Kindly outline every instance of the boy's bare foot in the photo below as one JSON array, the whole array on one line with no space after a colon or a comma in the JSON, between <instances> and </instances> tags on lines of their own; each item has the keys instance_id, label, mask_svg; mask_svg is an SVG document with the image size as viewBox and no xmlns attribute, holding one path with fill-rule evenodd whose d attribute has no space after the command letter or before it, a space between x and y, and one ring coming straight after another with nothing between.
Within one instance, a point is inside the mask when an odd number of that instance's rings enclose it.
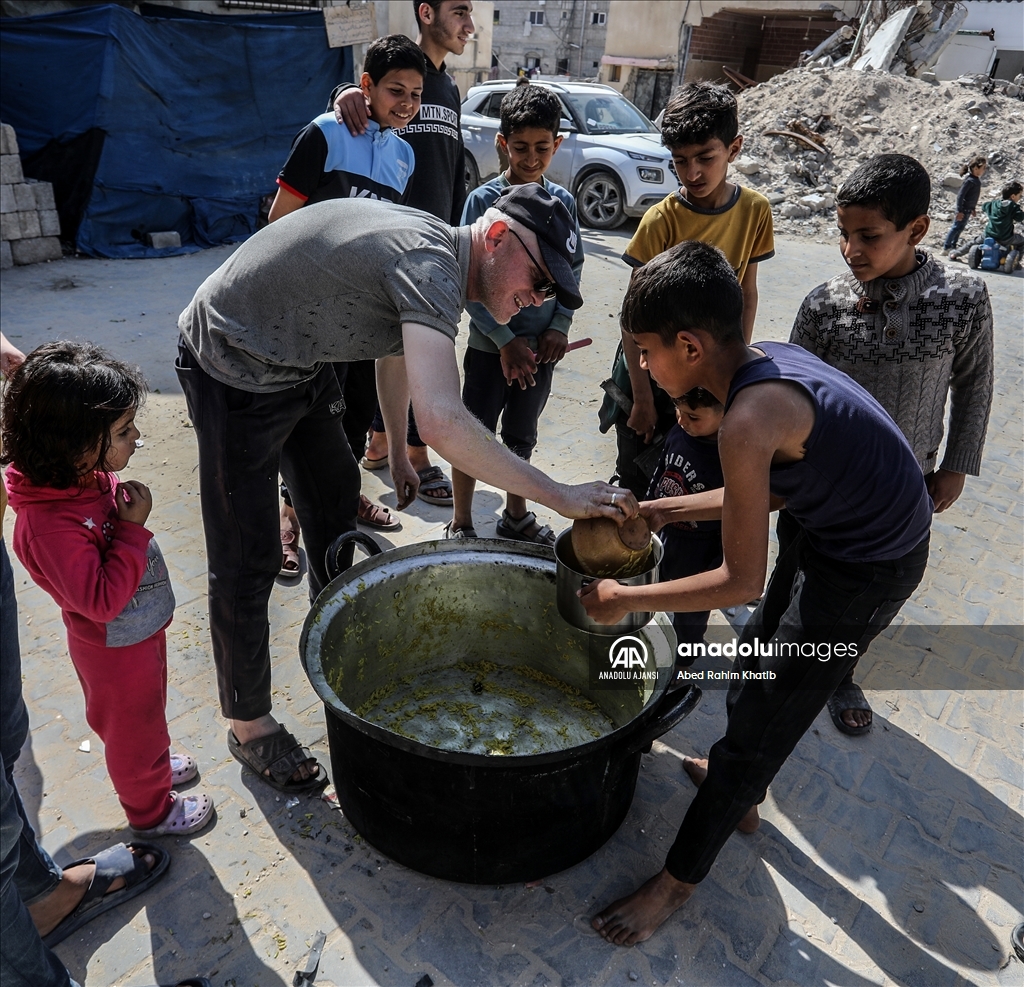
<instances>
[{"instance_id":1,"label":"boy's bare foot","mask_svg":"<svg viewBox=\"0 0 1024 987\"><path fill-rule=\"evenodd\" d=\"M683 768L696 786L700 787L707 775L707 759L699 759L683 757ZM745 834L752 834L759 828L760 820L756 803L750 808L737 825L736 830Z\"/></svg>"},{"instance_id":2,"label":"boy's bare foot","mask_svg":"<svg viewBox=\"0 0 1024 987\"><path fill-rule=\"evenodd\" d=\"M272 735L280 729L280 725L272 715L268 714L255 720L250 721L230 720L231 729L240 744L245 744L253 740ZM301 782L317 775L319 768L319 764L315 758L310 758L301 764L290 776L292 781ZM270 768L263 772L264 776L270 777Z\"/></svg>"},{"instance_id":3,"label":"boy's bare foot","mask_svg":"<svg viewBox=\"0 0 1024 987\"><path fill-rule=\"evenodd\" d=\"M591 922L594 929L608 941L616 945L630 946L646 940L681 906L690 898L696 886L678 881L664 869L660 873L650 879L632 894L615 902L598 914Z\"/></svg>"},{"instance_id":4,"label":"boy's bare foot","mask_svg":"<svg viewBox=\"0 0 1024 987\"><path fill-rule=\"evenodd\" d=\"M851 727L857 727L870 726L872 722L872 714L871 710L851 709L842 710L841 717L844 723Z\"/></svg>"},{"instance_id":5,"label":"boy's bare foot","mask_svg":"<svg viewBox=\"0 0 1024 987\"><path fill-rule=\"evenodd\" d=\"M61 880L51 893L44 898L28 906L28 910L40 936L46 936L76 909L91 885L97 868L93 862L65 869ZM119 877L112 882L106 893L108 894L121 890L125 885L124 879ZM148 869L152 869L156 863L156 858L150 853L142 855Z\"/></svg>"}]
</instances>

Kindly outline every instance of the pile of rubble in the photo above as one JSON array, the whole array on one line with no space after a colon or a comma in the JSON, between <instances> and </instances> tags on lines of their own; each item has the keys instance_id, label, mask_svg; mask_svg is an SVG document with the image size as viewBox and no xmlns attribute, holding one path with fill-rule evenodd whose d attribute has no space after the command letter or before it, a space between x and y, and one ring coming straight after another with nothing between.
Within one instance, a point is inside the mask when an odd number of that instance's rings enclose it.
<instances>
[{"instance_id":1,"label":"pile of rubble","mask_svg":"<svg viewBox=\"0 0 1024 987\"><path fill-rule=\"evenodd\" d=\"M51 184L24 178L14 129L6 124L0 124L0 267L5 269L17 264L31 264L46 260L59 259L62 255L59 239L60 227Z\"/></svg>"},{"instance_id":2,"label":"pile of rubble","mask_svg":"<svg viewBox=\"0 0 1024 987\"><path fill-rule=\"evenodd\" d=\"M790 70L739 94L740 132L746 137L742 153L733 166L739 182L764 193L772 204L777 232L835 237L834 193L845 177L864 161L877 153L896 152L908 154L920 160L932 176L932 228L926 246L940 246L953 215L956 193L962 181L957 171L974 153L988 156L989 169L983 179L982 202L994 197L1005 182L1024 178L1024 101L994 90L988 77L969 77L942 83L901 75L813 65ZM976 218L977 230L969 225L965 237L981 230ZM1024 76L1012 84L1024 90Z\"/></svg>"}]
</instances>

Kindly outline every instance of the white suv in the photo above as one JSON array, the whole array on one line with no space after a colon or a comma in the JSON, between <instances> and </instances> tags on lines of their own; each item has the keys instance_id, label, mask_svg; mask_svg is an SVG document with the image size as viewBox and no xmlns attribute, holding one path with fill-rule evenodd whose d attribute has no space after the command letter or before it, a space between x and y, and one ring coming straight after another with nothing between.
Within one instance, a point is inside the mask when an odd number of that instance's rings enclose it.
<instances>
[{"instance_id":1,"label":"white suv","mask_svg":"<svg viewBox=\"0 0 1024 987\"><path fill-rule=\"evenodd\" d=\"M557 94L563 106L562 132L565 139L554 156L545 177L575 194L581 224L600 229L612 229L622 224L628 216L642 216L647 209L678 188L669 151L661 145L659 130L635 106L613 88L595 83L533 81ZM499 106L504 95L515 87L515 80L499 80L472 87L462 105L462 130L466 151L467 187L471 189L498 174L499 166L494 144L500 123Z\"/></svg>"}]
</instances>

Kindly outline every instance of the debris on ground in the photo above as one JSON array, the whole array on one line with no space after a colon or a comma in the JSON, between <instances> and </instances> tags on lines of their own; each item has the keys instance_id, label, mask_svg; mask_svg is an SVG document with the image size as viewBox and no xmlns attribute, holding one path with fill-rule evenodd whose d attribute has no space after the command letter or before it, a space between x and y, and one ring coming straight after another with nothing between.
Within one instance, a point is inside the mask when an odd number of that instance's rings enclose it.
<instances>
[{"instance_id":1,"label":"debris on ground","mask_svg":"<svg viewBox=\"0 0 1024 987\"><path fill-rule=\"evenodd\" d=\"M740 132L746 137L741 156L733 163L740 182L766 195L773 206L776 232L834 238L834 193L845 177L873 154L891 152L909 154L921 161L932 177L932 227L925 246L934 250L941 244L954 213L956 193L962 181L958 169L975 153L987 154L990 168L983 180L982 202L994 196L1001 185L1024 175L1024 103L1018 98L980 89L974 76L940 84L906 76L815 66L794 68L740 94ZM964 237L981 231L980 209Z\"/></svg>"}]
</instances>

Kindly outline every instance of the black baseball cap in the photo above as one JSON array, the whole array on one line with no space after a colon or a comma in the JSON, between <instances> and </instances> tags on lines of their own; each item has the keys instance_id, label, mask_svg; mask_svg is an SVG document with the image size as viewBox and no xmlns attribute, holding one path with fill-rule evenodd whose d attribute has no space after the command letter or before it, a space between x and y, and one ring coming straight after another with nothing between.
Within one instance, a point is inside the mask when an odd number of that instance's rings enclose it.
<instances>
[{"instance_id":1,"label":"black baseball cap","mask_svg":"<svg viewBox=\"0 0 1024 987\"><path fill-rule=\"evenodd\" d=\"M564 204L536 182L510 186L495 202L493 206L535 233L543 260L555 283L558 303L573 311L584 304L571 266L577 247L578 234L576 225Z\"/></svg>"}]
</instances>

